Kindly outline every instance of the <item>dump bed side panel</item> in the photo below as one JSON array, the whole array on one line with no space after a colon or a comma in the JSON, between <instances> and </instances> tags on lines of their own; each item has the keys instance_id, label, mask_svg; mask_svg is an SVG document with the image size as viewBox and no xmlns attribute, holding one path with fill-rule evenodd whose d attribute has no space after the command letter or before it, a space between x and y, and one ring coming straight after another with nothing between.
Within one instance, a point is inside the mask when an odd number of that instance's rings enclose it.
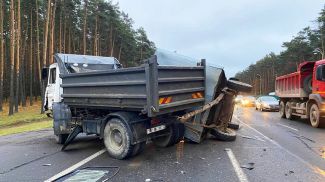
<instances>
[{"instance_id":1,"label":"dump bed side panel","mask_svg":"<svg viewBox=\"0 0 325 182\"><path fill-rule=\"evenodd\" d=\"M146 79L144 66L137 68L130 68L101 72L79 73L61 75L62 79L63 94L64 102L70 106L89 107L122 108L129 110L142 110L146 102Z\"/></svg>"},{"instance_id":2,"label":"dump bed side panel","mask_svg":"<svg viewBox=\"0 0 325 182\"><path fill-rule=\"evenodd\" d=\"M164 66L158 66L158 76L159 114L168 113L168 112L182 110L198 106L203 105L205 100L205 68L203 64L202 66L192 67L186 67Z\"/></svg>"},{"instance_id":3,"label":"dump bed side panel","mask_svg":"<svg viewBox=\"0 0 325 182\"><path fill-rule=\"evenodd\" d=\"M146 61L145 65L141 67L128 68L104 71L98 71L83 73L70 73L61 75L63 92L62 96L66 105L77 107L90 107L115 110L129 110L138 111L146 114L151 117L183 110L202 105L205 100L205 64L203 61L199 66L191 67L169 66L158 66L156 56Z\"/></svg>"},{"instance_id":4,"label":"dump bed side panel","mask_svg":"<svg viewBox=\"0 0 325 182\"><path fill-rule=\"evenodd\" d=\"M276 78L275 89L276 95L280 97L281 98L294 98L307 97L307 95L305 91L303 90L302 85L301 75L300 72L295 72L290 74L282 76Z\"/></svg>"}]
</instances>

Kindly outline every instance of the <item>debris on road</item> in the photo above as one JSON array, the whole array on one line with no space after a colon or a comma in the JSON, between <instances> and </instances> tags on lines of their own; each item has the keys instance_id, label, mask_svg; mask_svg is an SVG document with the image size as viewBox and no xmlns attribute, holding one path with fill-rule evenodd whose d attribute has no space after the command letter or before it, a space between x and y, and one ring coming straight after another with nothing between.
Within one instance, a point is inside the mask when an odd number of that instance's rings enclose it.
<instances>
[{"instance_id":1,"label":"debris on road","mask_svg":"<svg viewBox=\"0 0 325 182\"><path fill-rule=\"evenodd\" d=\"M254 164L256 163L249 163L246 165L241 165L241 168L244 168L250 170L254 169Z\"/></svg>"},{"instance_id":2,"label":"debris on road","mask_svg":"<svg viewBox=\"0 0 325 182\"><path fill-rule=\"evenodd\" d=\"M41 166L51 166L51 164L49 163L48 164L44 164Z\"/></svg>"},{"instance_id":3,"label":"debris on road","mask_svg":"<svg viewBox=\"0 0 325 182\"><path fill-rule=\"evenodd\" d=\"M185 174L187 172L183 171L179 171L182 173L180 174Z\"/></svg>"},{"instance_id":4,"label":"debris on road","mask_svg":"<svg viewBox=\"0 0 325 182\"><path fill-rule=\"evenodd\" d=\"M240 135L241 137L247 139L251 139L260 141L265 142L265 141L257 137L253 137L244 135Z\"/></svg>"},{"instance_id":5,"label":"debris on road","mask_svg":"<svg viewBox=\"0 0 325 182\"><path fill-rule=\"evenodd\" d=\"M145 179L145 182L151 182L152 180L148 178L149 179Z\"/></svg>"},{"instance_id":6,"label":"debris on road","mask_svg":"<svg viewBox=\"0 0 325 182\"><path fill-rule=\"evenodd\" d=\"M294 172L295 171L289 170L289 174L293 174ZM288 173L285 173L285 176L288 176Z\"/></svg>"}]
</instances>

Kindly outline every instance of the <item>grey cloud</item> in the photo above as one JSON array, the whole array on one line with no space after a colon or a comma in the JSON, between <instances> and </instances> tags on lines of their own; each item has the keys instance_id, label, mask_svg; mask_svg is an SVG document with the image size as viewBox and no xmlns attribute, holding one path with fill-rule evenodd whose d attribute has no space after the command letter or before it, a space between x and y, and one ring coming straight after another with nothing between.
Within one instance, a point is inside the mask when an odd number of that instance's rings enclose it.
<instances>
[{"instance_id":1,"label":"grey cloud","mask_svg":"<svg viewBox=\"0 0 325 182\"><path fill-rule=\"evenodd\" d=\"M119 0L120 7L134 19L136 28L141 26L145 28L150 39L154 41L158 47L180 53L195 58L205 58L214 64L224 67L228 76L233 76L236 72L240 71L252 63L255 62L271 51L277 53L282 50L282 42L290 40L298 31L307 26L312 25L311 21L315 19L324 5L323 0L303 1L305 0L289 0L285 1L281 0L264 1L258 0L204 0L206 1L182 0Z\"/></svg>"}]
</instances>

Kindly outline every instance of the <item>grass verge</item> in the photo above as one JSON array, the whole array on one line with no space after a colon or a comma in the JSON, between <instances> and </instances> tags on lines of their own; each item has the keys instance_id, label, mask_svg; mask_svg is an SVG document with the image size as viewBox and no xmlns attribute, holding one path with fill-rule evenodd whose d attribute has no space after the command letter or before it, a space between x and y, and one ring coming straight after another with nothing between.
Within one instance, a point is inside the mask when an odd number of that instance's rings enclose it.
<instances>
[{"instance_id":1,"label":"grass verge","mask_svg":"<svg viewBox=\"0 0 325 182\"><path fill-rule=\"evenodd\" d=\"M37 122L27 123L19 125L14 126L4 127L0 128L0 136L8 135L13 134L30 131L33 131L42 129L49 128L53 126L53 124L52 120L46 120L48 121L43 121Z\"/></svg>"},{"instance_id":2,"label":"grass verge","mask_svg":"<svg viewBox=\"0 0 325 182\"><path fill-rule=\"evenodd\" d=\"M8 104L6 103L4 104L3 109L4 109L0 114L0 136L7 135L11 134L37 130L51 127L52 125L52 120L49 118L44 114L40 114L40 110L41 102L36 102L32 105L34 106L23 107L19 107L19 112L11 116L8 116Z\"/></svg>"}]
</instances>

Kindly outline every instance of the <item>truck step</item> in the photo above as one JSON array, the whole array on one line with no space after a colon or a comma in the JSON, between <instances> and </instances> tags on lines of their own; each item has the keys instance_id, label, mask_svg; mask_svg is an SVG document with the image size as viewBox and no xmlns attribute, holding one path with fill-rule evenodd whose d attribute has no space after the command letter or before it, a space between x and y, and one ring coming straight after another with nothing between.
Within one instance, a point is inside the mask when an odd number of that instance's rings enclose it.
<instances>
[{"instance_id":1,"label":"truck step","mask_svg":"<svg viewBox=\"0 0 325 182\"><path fill-rule=\"evenodd\" d=\"M292 115L298 116L302 119L307 119L308 118L307 115L295 113L292 113Z\"/></svg>"},{"instance_id":2,"label":"truck step","mask_svg":"<svg viewBox=\"0 0 325 182\"><path fill-rule=\"evenodd\" d=\"M295 107L291 107L292 109L299 110L305 110L307 108Z\"/></svg>"}]
</instances>

